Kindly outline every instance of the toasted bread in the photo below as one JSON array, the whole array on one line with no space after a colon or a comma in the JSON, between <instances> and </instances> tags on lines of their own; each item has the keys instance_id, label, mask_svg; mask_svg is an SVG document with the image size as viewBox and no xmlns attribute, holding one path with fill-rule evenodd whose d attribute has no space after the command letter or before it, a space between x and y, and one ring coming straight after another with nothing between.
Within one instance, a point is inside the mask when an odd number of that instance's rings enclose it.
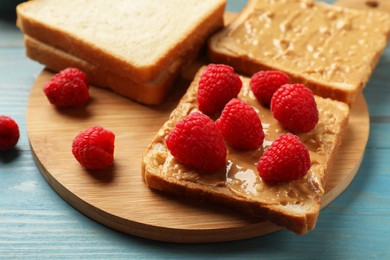
<instances>
[{"instance_id":1,"label":"toasted bread","mask_svg":"<svg viewBox=\"0 0 390 260\"><path fill-rule=\"evenodd\" d=\"M51 70L57 72L69 67L74 67L79 69L87 74L89 82L94 85L106 88L109 88L121 95L143 104L150 105L156 105L162 103L165 99L178 71L175 73L168 73L162 74L159 78L149 82L141 83L133 81L132 79L111 71L104 68L99 68L79 58L25 35L24 40L26 51L26 55L30 58L44 65Z\"/></svg>"},{"instance_id":2,"label":"toasted bread","mask_svg":"<svg viewBox=\"0 0 390 260\"><path fill-rule=\"evenodd\" d=\"M229 64L239 71L249 76L260 70L280 70L286 72L294 82L302 82L312 89L315 94L345 102L352 105L367 82L381 54L386 46L390 33L390 17L387 13L359 11L309 0L250 0L238 17L223 30L212 36L209 42L209 57L212 62Z\"/></svg>"},{"instance_id":3,"label":"toasted bread","mask_svg":"<svg viewBox=\"0 0 390 260\"><path fill-rule=\"evenodd\" d=\"M183 165L172 156L166 146L165 139L177 122L192 112L197 110L197 96L198 82L203 69L201 68L185 94L176 108L171 114L168 121L164 124L148 147L143 157L142 170L144 181L150 188L173 194L180 197L188 197L200 201L212 202L222 207L229 207L240 211L245 214L269 220L298 234L302 234L314 228L319 214L327 174L330 170L347 125L349 114L349 107L344 103L315 96L319 112L319 122L315 129L308 133L299 135L310 151L311 161L311 167L305 177L295 181L275 184L268 184L262 181L257 173L256 164L260 156L278 135L286 131L273 117L269 109L262 106L255 98L249 87L249 78L241 77L244 85L238 97L252 105L259 114L266 134L263 146L255 151L244 152L228 147L227 170L222 172L206 175L197 172Z\"/></svg>"},{"instance_id":4,"label":"toasted bread","mask_svg":"<svg viewBox=\"0 0 390 260\"><path fill-rule=\"evenodd\" d=\"M108 2L103 0L71 1L59 0L37 0L23 3L17 6L17 24L25 34L47 45L63 51L88 63L98 68L110 71L142 86L157 81L167 73L173 74L167 78L174 78L180 69L195 60L203 44L209 35L223 27L223 17L226 0L195 1L197 0L185 1L178 0L170 1L131 1L117 0ZM113 90L122 93L128 91L121 88L116 90L117 84L110 86ZM136 96L143 96L142 87L138 94L136 89L128 92L134 92ZM161 91L162 88L156 88L156 92ZM164 89L170 89L164 85Z\"/></svg>"}]
</instances>

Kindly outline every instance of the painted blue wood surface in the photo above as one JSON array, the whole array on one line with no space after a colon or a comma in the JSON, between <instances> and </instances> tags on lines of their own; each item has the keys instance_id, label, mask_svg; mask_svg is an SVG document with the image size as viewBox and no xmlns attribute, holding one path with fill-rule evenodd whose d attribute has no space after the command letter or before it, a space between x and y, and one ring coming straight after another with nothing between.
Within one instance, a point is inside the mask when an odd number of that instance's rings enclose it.
<instances>
[{"instance_id":1,"label":"painted blue wood surface","mask_svg":"<svg viewBox=\"0 0 390 260\"><path fill-rule=\"evenodd\" d=\"M0 155L0 259L13 258L40 259L44 258L91 259L164 259L198 258L255 259L263 258L292 259L390 259L390 101L390 47L387 48L364 92L369 106L371 123L371 133L363 162L357 176L347 190L337 199L322 211L315 231L303 236L297 236L286 231L281 231L262 237L234 242L210 244L187 245L157 242L126 235L112 230L89 219L70 206L55 193L44 180L34 163L28 143L25 120L26 105L30 88L43 67L25 57L21 33L15 28L14 23L3 20L0 15L0 114L6 114L14 118L19 124L21 132L21 138L15 151ZM228 4L228 10L236 11L243 6L245 1L231 0Z\"/></svg>"}]
</instances>

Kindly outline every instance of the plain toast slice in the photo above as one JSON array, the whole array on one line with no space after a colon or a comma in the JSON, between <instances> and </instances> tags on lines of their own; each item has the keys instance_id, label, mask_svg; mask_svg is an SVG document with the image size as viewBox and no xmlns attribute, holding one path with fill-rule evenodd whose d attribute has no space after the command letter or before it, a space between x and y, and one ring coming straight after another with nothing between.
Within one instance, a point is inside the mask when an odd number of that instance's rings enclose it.
<instances>
[{"instance_id":1,"label":"plain toast slice","mask_svg":"<svg viewBox=\"0 0 390 260\"><path fill-rule=\"evenodd\" d=\"M135 81L142 82L153 80L159 76L161 71L172 66L179 60L186 61L189 56L194 56L210 34L223 27L223 17L226 0L212 0L206 1L190 0L186 1L178 0L165 1L155 0L142 1L132 0L115 0L111 1L99 0L37 0L25 2L17 6L17 24L24 33L42 42L71 54L99 67L107 67L121 75L129 77Z\"/></svg>"},{"instance_id":2,"label":"plain toast slice","mask_svg":"<svg viewBox=\"0 0 390 260\"><path fill-rule=\"evenodd\" d=\"M304 83L318 95L342 101L352 105L367 82L381 54L386 46L390 33L390 16L386 13L355 10L333 5L307 0L250 0L242 11L233 22L223 30L212 36L209 42L209 57L212 62L228 64L240 72L250 76L260 70L280 70L286 72L294 81Z\"/></svg>"},{"instance_id":3,"label":"plain toast slice","mask_svg":"<svg viewBox=\"0 0 390 260\"><path fill-rule=\"evenodd\" d=\"M188 197L198 201L211 202L222 207L233 208L245 214L269 220L298 234L302 234L314 228L319 214L327 173L331 168L348 122L349 108L345 103L315 96L319 112L319 122L315 129L308 133L299 136L309 149L311 158L311 167L305 177L295 181L276 184L268 184L262 181L256 170L256 164L260 156L276 137L285 131L273 117L269 109L262 106L255 98L249 87L249 78L242 77L243 85L239 97L253 106L260 116L265 133L265 140L262 147L254 151L244 152L228 147L227 166L225 171L209 175L201 174L184 166L171 155L165 144L165 139L174 127L178 121L197 109L197 96L198 82L204 67L196 75L194 80L176 108L171 114L168 121L164 124L148 147L143 157L142 166L143 177L146 184L153 189L173 194L178 197Z\"/></svg>"}]
</instances>

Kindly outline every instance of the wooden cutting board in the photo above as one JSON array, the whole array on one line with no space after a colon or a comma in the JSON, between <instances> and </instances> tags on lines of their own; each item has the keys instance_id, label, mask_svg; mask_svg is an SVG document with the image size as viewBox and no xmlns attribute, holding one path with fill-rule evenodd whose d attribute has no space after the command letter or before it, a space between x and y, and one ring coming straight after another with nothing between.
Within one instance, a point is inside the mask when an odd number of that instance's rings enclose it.
<instances>
[{"instance_id":1,"label":"wooden cutting board","mask_svg":"<svg viewBox=\"0 0 390 260\"><path fill-rule=\"evenodd\" d=\"M37 79L32 88L27 107L27 129L32 150L38 166L44 177L53 189L66 201L81 212L100 223L120 231L137 236L164 241L188 243L228 241L260 236L281 229L277 226L267 221L260 222L240 215L234 212L206 205L200 205L191 201L166 196L149 190L143 182L141 175L141 157L151 139L166 120L184 91L184 88L178 88L167 102L158 107L147 107L121 97L107 90L91 87L91 99L87 106L75 109L57 109L49 104L42 91L42 87L54 74L44 70ZM334 200L349 184L357 172L363 156L369 133L369 116L365 98L361 95L352 110L349 128L342 146L328 180L327 192L323 202L324 207ZM100 125L116 133L115 163L110 169L89 172L79 165L71 153L71 145L74 137L81 131L93 125Z\"/></svg>"}]
</instances>

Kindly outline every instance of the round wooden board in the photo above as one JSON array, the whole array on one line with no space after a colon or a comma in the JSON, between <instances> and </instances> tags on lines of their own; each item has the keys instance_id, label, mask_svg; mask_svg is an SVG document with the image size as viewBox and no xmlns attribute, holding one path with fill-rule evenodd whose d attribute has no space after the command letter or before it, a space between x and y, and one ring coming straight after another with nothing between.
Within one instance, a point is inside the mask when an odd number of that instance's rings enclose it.
<instances>
[{"instance_id":1,"label":"round wooden board","mask_svg":"<svg viewBox=\"0 0 390 260\"><path fill-rule=\"evenodd\" d=\"M157 107L147 107L121 97L107 90L93 87L90 89L91 99L88 105L81 108L60 110L49 104L42 91L42 87L54 74L44 70L36 80L30 94L27 110L27 124L29 139L36 162L43 176L55 191L74 207L94 220L112 228L136 236L163 241L187 243L229 241L259 236L281 229L270 222L251 219L231 211L199 204L183 199L173 198L150 190L144 183L141 176L141 157L151 139L166 120L182 94L184 89L177 89L172 96L164 105ZM356 174L363 156L369 133L369 116L365 98L361 95L352 111L349 128L327 183L327 192L323 200L323 207L334 200L349 184ZM87 171L75 160L71 152L71 145L74 137L81 131L93 125L101 125L116 133L115 162L111 168L99 171Z\"/></svg>"}]
</instances>

